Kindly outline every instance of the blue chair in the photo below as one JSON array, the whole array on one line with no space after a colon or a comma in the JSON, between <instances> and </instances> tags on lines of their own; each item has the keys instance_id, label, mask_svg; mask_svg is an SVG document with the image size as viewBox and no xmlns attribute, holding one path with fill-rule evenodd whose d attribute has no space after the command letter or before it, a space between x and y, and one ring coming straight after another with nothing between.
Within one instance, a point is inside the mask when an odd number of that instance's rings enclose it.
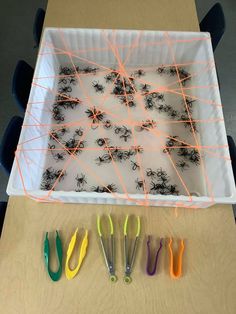
<instances>
[{"instance_id":1,"label":"blue chair","mask_svg":"<svg viewBox=\"0 0 236 314\"><path fill-rule=\"evenodd\" d=\"M3 168L8 175L10 174L13 162L14 161L15 151L16 150L23 122L23 118L22 118L18 116L14 116L10 121L3 135L2 140L0 147L0 163Z\"/></svg>"},{"instance_id":2,"label":"blue chair","mask_svg":"<svg viewBox=\"0 0 236 314\"><path fill-rule=\"evenodd\" d=\"M208 32L212 35L211 36L213 51L215 50L225 31L226 26L224 14L223 9L220 3L216 3L208 12L201 22L200 23L200 30L203 32Z\"/></svg>"},{"instance_id":3,"label":"blue chair","mask_svg":"<svg viewBox=\"0 0 236 314\"><path fill-rule=\"evenodd\" d=\"M40 40L43 26L45 15L45 11L41 8L39 8L36 13L33 28L33 35L35 43L35 48L39 47Z\"/></svg>"},{"instance_id":4,"label":"blue chair","mask_svg":"<svg viewBox=\"0 0 236 314\"><path fill-rule=\"evenodd\" d=\"M6 210L7 206L7 202L0 202L0 236L1 238L2 229L4 221Z\"/></svg>"},{"instance_id":5,"label":"blue chair","mask_svg":"<svg viewBox=\"0 0 236 314\"><path fill-rule=\"evenodd\" d=\"M21 60L17 63L13 77L12 86L12 93L17 103L17 104L21 110L25 111L27 104L30 92L31 86L34 70L29 64L22 60Z\"/></svg>"}]
</instances>

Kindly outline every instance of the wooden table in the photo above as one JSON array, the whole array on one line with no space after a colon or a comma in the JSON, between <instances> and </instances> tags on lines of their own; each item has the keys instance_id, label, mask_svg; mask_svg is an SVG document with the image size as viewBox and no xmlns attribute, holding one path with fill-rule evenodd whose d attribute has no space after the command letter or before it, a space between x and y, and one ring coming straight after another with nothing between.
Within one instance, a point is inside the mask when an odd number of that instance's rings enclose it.
<instances>
[{"instance_id":1,"label":"wooden table","mask_svg":"<svg viewBox=\"0 0 236 314\"><path fill-rule=\"evenodd\" d=\"M5 314L12 313L55 313L59 314L86 313L178 313L182 314L197 313L218 314L235 313L236 305L236 231L231 206L215 206L211 208L198 210L179 209L177 218L173 209L148 207L65 204L40 204L23 197L10 197L1 240L0 257L0 312ZM49 0L45 22L45 26L155 29L178 30L199 30L194 1L187 0L157 1L107 1ZM64 274L58 283L51 282L46 273L43 260L43 240L45 231L54 231L59 228L65 250L71 236L76 227L89 229L89 243L88 252L78 276L70 282L66 279ZM173 281L168 274L168 256L166 244L161 254L158 275L149 278L145 273L146 249L146 234L152 234L156 237L166 237L184 238L186 243L183 266L183 278ZM117 244L117 274L120 280L115 284L111 284L108 279L96 232L96 213L110 213L114 216ZM126 213L140 215L142 219L142 234L131 285L125 285L123 281L122 244L122 224Z\"/></svg>"}]
</instances>

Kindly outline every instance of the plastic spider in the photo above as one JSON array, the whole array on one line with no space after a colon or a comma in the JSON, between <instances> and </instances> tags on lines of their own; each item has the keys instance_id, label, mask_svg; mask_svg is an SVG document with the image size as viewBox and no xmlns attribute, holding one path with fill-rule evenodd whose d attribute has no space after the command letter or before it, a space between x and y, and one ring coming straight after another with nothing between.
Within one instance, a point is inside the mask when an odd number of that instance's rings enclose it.
<instances>
[{"instance_id":1,"label":"plastic spider","mask_svg":"<svg viewBox=\"0 0 236 314\"><path fill-rule=\"evenodd\" d=\"M147 84L141 84L140 87L141 92L144 94L149 92L150 90L150 88L151 86Z\"/></svg>"},{"instance_id":2,"label":"plastic spider","mask_svg":"<svg viewBox=\"0 0 236 314\"><path fill-rule=\"evenodd\" d=\"M181 171L187 170L189 168L189 164L183 160L181 160L177 162L176 165L176 166L180 168Z\"/></svg>"},{"instance_id":3,"label":"plastic spider","mask_svg":"<svg viewBox=\"0 0 236 314\"><path fill-rule=\"evenodd\" d=\"M64 86L59 88L59 93L64 93L62 94L70 93L72 90L71 86Z\"/></svg>"},{"instance_id":4,"label":"plastic spider","mask_svg":"<svg viewBox=\"0 0 236 314\"><path fill-rule=\"evenodd\" d=\"M177 75L177 71L175 66L173 66L169 68L169 72L170 76L174 76Z\"/></svg>"},{"instance_id":5,"label":"plastic spider","mask_svg":"<svg viewBox=\"0 0 236 314\"><path fill-rule=\"evenodd\" d=\"M47 168L44 172L42 176L44 180L49 181L49 180L53 180L55 177L54 169L52 167L48 167L50 168Z\"/></svg>"},{"instance_id":6,"label":"plastic spider","mask_svg":"<svg viewBox=\"0 0 236 314\"><path fill-rule=\"evenodd\" d=\"M81 128L75 130L75 135L73 136L81 136L79 137L83 136L83 129Z\"/></svg>"},{"instance_id":7,"label":"plastic spider","mask_svg":"<svg viewBox=\"0 0 236 314\"><path fill-rule=\"evenodd\" d=\"M128 107L133 108L131 107L136 107L136 104L132 95L127 95L125 96L119 96L119 98L122 104L124 104Z\"/></svg>"},{"instance_id":8,"label":"plastic spider","mask_svg":"<svg viewBox=\"0 0 236 314\"><path fill-rule=\"evenodd\" d=\"M200 156L199 152L195 149L194 149L190 151L189 154L189 161L195 164L196 165L200 165Z\"/></svg>"},{"instance_id":9,"label":"plastic spider","mask_svg":"<svg viewBox=\"0 0 236 314\"><path fill-rule=\"evenodd\" d=\"M140 78L140 77L145 75L145 74L144 70L140 69L137 70L136 69L132 75L135 77Z\"/></svg>"},{"instance_id":10,"label":"plastic spider","mask_svg":"<svg viewBox=\"0 0 236 314\"><path fill-rule=\"evenodd\" d=\"M117 186L116 188L115 184L108 184L107 186L103 188L103 192L112 193L116 192L117 190Z\"/></svg>"},{"instance_id":11,"label":"plastic spider","mask_svg":"<svg viewBox=\"0 0 236 314\"><path fill-rule=\"evenodd\" d=\"M145 121L142 121L141 125L137 126L136 129L139 133L140 132L144 130L149 131L151 129L155 128L157 124L154 120L149 120L149 119Z\"/></svg>"},{"instance_id":12,"label":"plastic spider","mask_svg":"<svg viewBox=\"0 0 236 314\"><path fill-rule=\"evenodd\" d=\"M156 176L156 172L154 171L150 168L149 167L146 171L146 175L149 177L155 177Z\"/></svg>"},{"instance_id":13,"label":"plastic spider","mask_svg":"<svg viewBox=\"0 0 236 314\"><path fill-rule=\"evenodd\" d=\"M185 70L182 68L181 67L178 71L179 73L179 75L181 82L180 82L184 87L188 81L191 80L191 76L190 73L189 73Z\"/></svg>"},{"instance_id":14,"label":"plastic spider","mask_svg":"<svg viewBox=\"0 0 236 314\"><path fill-rule=\"evenodd\" d=\"M100 82L96 81L93 81L92 83L94 88L97 93L104 93L104 91L105 87L102 85L98 83Z\"/></svg>"},{"instance_id":15,"label":"plastic spider","mask_svg":"<svg viewBox=\"0 0 236 314\"><path fill-rule=\"evenodd\" d=\"M114 130L115 134L119 134L121 132L122 128L123 127L117 126L116 125Z\"/></svg>"},{"instance_id":16,"label":"plastic spider","mask_svg":"<svg viewBox=\"0 0 236 314\"><path fill-rule=\"evenodd\" d=\"M161 66L157 68L156 72L161 75L162 74L166 72L166 68L163 66Z\"/></svg>"},{"instance_id":17,"label":"plastic spider","mask_svg":"<svg viewBox=\"0 0 236 314\"><path fill-rule=\"evenodd\" d=\"M60 67L60 70L59 75L67 75L74 74L74 70L72 68L66 67Z\"/></svg>"},{"instance_id":18,"label":"plastic spider","mask_svg":"<svg viewBox=\"0 0 236 314\"><path fill-rule=\"evenodd\" d=\"M178 136L171 136L171 138L166 141L166 145L164 146L166 146L164 150L162 151L165 153L169 152L170 153L173 149L172 147L176 145L177 141L175 140L178 139Z\"/></svg>"},{"instance_id":19,"label":"plastic spider","mask_svg":"<svg viewBox=\"0 0 236 314\"><path fill-rule=\"evenodd\" d=\"M104 119L105 113L100 110L96 109L96 107L95 107L88 109L84 112L87 114L88 118L92 119L92 122L93 124L98 123Z\"/></svg>"},{"instance_id":20,"label":"plastic spider","mask_svg":"<svg viewBox=\"0 0 236 314\"><path fill-rule=\"evenodd\" d=\"M97 158L96 158L95 162L96 160L97 165L101 165L103 164L110 163L112 161L112 157L108 154L103 154L105 155L100 156Z\"/></svg>"},{"instance_id":21,"label":"plastic spider","mask_svg":"<svg viewBox=\"0 0 236 314\"><path fill-rule=\"evenodd\" d=\"M87 181L85 176L82 172L79 177L78 173L77 176L75 178L77 185L77 187L81 187L85 185L87 182Z\"/></svg>"},{"instance_id":22,"label":"plastic spider","mask_svg":"<svg viewBox=\"0 0 236 314\"><path fill-rule=\"evenodd\" d=\"M60 108L57 107L59 106L54 105L52 111L53 119L59 123L63 121L64 121L65 117Z\"/></svg>"},{"instance_id":23,"label":"plastic spider","mask_svg":"<svg viewBox=\"0 0 236 314\"><path fill-rule=\"evenodd\" d=\"M138 153L143 153L144 150L142 146L138 145L136 146L132 146L130 151L134 154L132 155L136 155Z\"/></svg>"},{"instance_id":24,"label":"plastic spider","mask_svg":"<svg viewBox=\"0 0 236 314\"><path fill-rule=\"evenodd\" d=\"M68 140L63 143L66 148L67 153L70 154L74 154L81 153L83 148L85 147L85 141L81 141L74 139L76 138L72 138Z\"/></svg>"},{"instance_id":25,"label":"plastic spider","mask_svg":"<svg viewBox=\"0 0 236 314\"><path fill-rule=\"evenodd\" d=\"M112 124L110 120L106 120L103 125L103 126L105 129L109 129L112 128Z\"/></svg>"},{"instance_id":26,"label":"plastic spider","mask_svg":"<svg viewBox=\"0 0 236 314\"><path fill-rule=\"evenodd\" d=\"M131 161L132 166L132 170L134 171L141 168L139 167L141 166L137 165L139 164L133 161Z\"/></svg>"},{"instance_id":27,"label":"plastic spider","mask_svg":"<svg viewBox=\"0 0 236 314\"><path fill-rule=\"evenodd\" d=\"M120 139L123 139L126 143L131 137L132 131L126 127L124 126L123 125L121 132L123 133L120 135Z\"/></svg>"},{"instance_id":28,"label":"plastic spider","mask_svg":"<svg viewBox=\"0 0 236 314\"><path fill-rule=\"evenodd\" d=\"M180 121L184 121L183 123L186 129L188 127L190 130L190 132L198 132L197 128L196 123L194 120L193 122L190 116L190 120L188 114L184 114L183 116L182 114L179 120Z\"/></svg>"},{"instance_id":29,"label":"plastic spider","mask_svg":"<svg viewBox=\"0 0 236 314\"><path fill-rule=\"evenodd\" d=\"M164 94L160 93L156 93L157 95L157 100L161 101L162 103L164 100Z\"/></svg>"},{"instance_id":30,"label":"plastic spider","mask_svg":"<svg viewBox=\"0 0 236 314\"><path fill-rule=\"evenodd\" d=\"M59 161L65 160L65 153L63 152L61 153L52 153L53 158L58 162Z\"/></svg>"},{"instance_id":31,"label":"plastic spider","mask_svg":"<svg viewBox=\"0 0 236 314\"><path fill-rule=\"evenodd\" d=\"M106 83L114 82L116 79L119 79L120 75L119 73L114 70L115 71L113 71L110 73L109 73L104 77L106 81Z\"/></svg>"},{"instance_id":32,"label":"plastic spider","mask_svg":"<svg viewBox=\"0 0 236 314\"><path fill-rule=\"evenodd\" d=\"M139 190L141 189L144 190L144 184L145 184L144 180L141 180L137 178L135 181L136 185L136 189Z\"/></svg>"},{"instance_id":33,"label":"plastic spider","mask_svg":"<svg viewBox=\"0 0 236 314\"><path fill-rule=\"evenodd\" d=\"M110 142L109 138L99 138L94 142L98 143L96 144L101 147L106 145L109 144L109 140Z\"/></svg>"},{"instance_id":34,"label":"plastic spider","mask_svg":"<svg viewBox=\"0 0 236 314\"><path fill-rule=\"evenodd\" d=\"M98 68L93 68L88 66L83 69L82 70L83 73L87 74L91 73L92 74L96 74L98 70Z\"/></svg>"}]
</instances>

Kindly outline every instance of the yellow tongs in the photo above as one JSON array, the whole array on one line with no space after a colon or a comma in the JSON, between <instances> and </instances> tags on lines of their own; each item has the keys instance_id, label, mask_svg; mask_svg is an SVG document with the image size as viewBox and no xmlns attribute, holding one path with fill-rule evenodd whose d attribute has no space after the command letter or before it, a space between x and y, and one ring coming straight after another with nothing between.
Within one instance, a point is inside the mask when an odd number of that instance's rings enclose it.
<instances>
[{"instance_id":1,"label":"yellow tongs","mask_svg":"<svg viewBox=\"0 0 236 314\"><path fill-rule=\"evenodd\" d=\"M77 235L78 231L78 228L77 228L71 239L68 247L67 252L65 267L65 273L68 280L72 279L75 277L79 270L85 257L88 244L88 230L85 230L85 234L81 244L79 256L77 265L72 271L69 266L69 262L75 246L76 242Z\"/></svg>"}]
</instances>

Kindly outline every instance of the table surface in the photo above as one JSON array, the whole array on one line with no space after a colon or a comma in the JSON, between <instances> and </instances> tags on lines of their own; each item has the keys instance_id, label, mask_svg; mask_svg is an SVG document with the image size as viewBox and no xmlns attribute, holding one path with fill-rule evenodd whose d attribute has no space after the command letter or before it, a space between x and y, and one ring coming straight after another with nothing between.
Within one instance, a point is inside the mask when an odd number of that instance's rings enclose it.
<instances>
[{"instance_id":1,"label":"table surface","mask_svg":"<svg viewBox=\"0 0 236 314\"><path fill-rule=\"evenodd\" d=\"M125 206L68 204L40 204L24 197L10 197L0 244L0 276L1 280L0 291L0 308L4 309L4 313L126 313L215 313L235 313L236 303L235 295L236 291L236 230L231 206L220 205L200 210L178 209L177 216L173 208ZM44 26L151 29L198 31L198 23L194 1L188 0L150 1L105 1L49 0ZM76 227L80 230L80 241L84 227L89 229L89 241L88 252L78 276L69 282L63 273L61 280L54 284L46 274L43 258L43 241L45 232L59 230L62 237L64 252ZM125 285L123 281L122 234L122 224L126 214L140 214L142 223L142 231L131 285ZM96 231L96 216L98 214L112 213L115 224L116 250L116 267L119 280L116 284L110 284L100 248ZM168 255L166 241L169 236L185 239L186 247L183 262L183 277L178 280L171 279L168 272ZM145 274L146 252L146 235L152 233L155 245L157 237L165 237L165 244L160 257L157 276L149 277ZM72 258L72 267L78 257L76 252ZM55 267L55 259L51 262Z\"/></svg>"}]
</instances>

